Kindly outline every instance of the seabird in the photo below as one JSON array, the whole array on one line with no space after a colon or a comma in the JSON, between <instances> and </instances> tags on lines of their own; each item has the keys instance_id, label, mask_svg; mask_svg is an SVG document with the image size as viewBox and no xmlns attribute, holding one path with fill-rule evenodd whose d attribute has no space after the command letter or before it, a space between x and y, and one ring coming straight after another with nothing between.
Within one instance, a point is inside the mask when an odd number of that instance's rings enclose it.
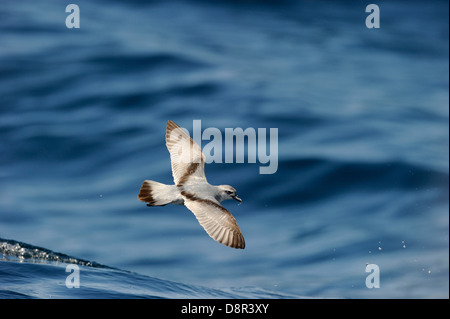
<instances>
[{"instance_id":1,"label":"seabird","mask_svg":"<svg viewBox=\"0 0 450 319\"><path fill-rule=\"evenodd\" d=\"M230 198L242 203L233 187L228 185L221 185L215 186L208 183L204 172L205 156L198 144L194 142L187 132L172 121L168 121L166 129L166 145L170 154L172 173L175 185L168 185L146 179L141 186L138 198L149 206L163 206L168 204L185 205L195 216L210 237L220 243L233 248L240 249L245 249L245 241L237 222L230 212L219 203Z\"/></svg>"}]
</instances>

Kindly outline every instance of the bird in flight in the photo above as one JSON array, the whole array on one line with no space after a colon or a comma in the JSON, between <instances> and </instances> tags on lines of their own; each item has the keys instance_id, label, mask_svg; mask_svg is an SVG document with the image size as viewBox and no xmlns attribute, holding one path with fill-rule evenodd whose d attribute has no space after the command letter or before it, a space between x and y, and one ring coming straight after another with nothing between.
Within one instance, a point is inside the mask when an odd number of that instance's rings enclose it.
<instances>
[{"instance_id":1,"label":"bird in flight","mask_svg":"<svg viewBox=\"0 0 450 319\"><path fill-rule=\"evenodd\" d=\"M168 204L185 205L195 216L210 237L220 243L233 248L240 249L245 249L245 241L237 222L230 212L219 203L230 198L242 203L242 200L238 197L234 188L228 185L212 185L207 182L204 169L205 163L205 157L199 145L193 141L187 132L172 121L168 121L166 129L166 145L170 154L172 173L175 185L168 185L146 179L141 186L138 198L149 206L163 206Z\"/></svg>"}]
</instances>

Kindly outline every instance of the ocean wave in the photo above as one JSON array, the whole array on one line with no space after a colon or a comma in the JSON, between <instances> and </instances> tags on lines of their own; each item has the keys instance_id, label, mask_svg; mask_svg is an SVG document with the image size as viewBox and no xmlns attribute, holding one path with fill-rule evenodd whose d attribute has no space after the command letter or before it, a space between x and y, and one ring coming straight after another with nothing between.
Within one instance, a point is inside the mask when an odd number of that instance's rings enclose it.
<instances>
[{"instance_id":1,"label":"ocean wave","mask_svg":"<svg viewBox=\"0 0 450 319\"><path fill-rule=\"evenodd\" d=\"M102 265L98 263L77 258L14 240L0 238L0 271L1 277L0 298L4 299L17 298L90 298L109 299L118 298L122 299L131 298L150 298L154 299L169 298L177 298L190 299L197 298L210 299L225 298L229 299L240 298L298 298L298 296L274 292L256 287L230 287L223 289L217 289L180 283L142 275L132 272ZM67 286L66 279L72 272L68 270L67 265L77 265L80 277L80 285L79 289Z\"/></svg>"},{"instance_id":2,"label":"ocean wave","mask_svg":"<svg viewBox=\"0 0 450 319\"><path fill-rule=\"evenodd\" d=\"M331 198L346 194L365 193L402 192L406 194L413 192L426 192L435 191L437 199L441 202L448 200L449 174L418 165L399 161L375 162L359 161L355 162L334 160L323 158L304 158L300 159L284 160L280 161L277 173L271 176L258 176L256 181L243 181L244 189L254 189L248 195L256 201L257 197L263 197L266 204L289 205L301 203L305 204L320 201L325 201Z\"/></svg>"}]
</instances>

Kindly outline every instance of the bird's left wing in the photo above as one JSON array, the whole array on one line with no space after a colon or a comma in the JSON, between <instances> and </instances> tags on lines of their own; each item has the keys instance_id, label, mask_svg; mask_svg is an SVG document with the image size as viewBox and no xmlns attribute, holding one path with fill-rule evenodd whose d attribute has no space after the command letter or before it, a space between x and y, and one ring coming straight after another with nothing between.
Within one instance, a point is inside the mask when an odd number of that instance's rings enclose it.
<instances>
[{"instance_id":1,"label":"bird's left wing","mask_svg":"<svg viewBox=\"0 0 450 319\"><path fill-rule=\"evenodd\" d=\"M245 249L245 241L240 229L235 219L230 212L217 202L209 199L203 199L183 190L181 193L184 199L184 203L187 208L192 211L200 224L203 227L210 237L220 243L233 248L241 249Z\"/></svg>"}]
</instances>

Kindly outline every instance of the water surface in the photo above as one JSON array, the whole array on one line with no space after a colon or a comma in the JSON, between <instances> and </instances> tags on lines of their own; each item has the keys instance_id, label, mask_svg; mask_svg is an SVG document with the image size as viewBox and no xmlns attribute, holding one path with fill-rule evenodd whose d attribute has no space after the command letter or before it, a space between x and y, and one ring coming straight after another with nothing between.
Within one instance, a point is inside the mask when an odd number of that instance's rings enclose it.
<instances>
[{"instance_id":1,"label":"water surface","mask_svg":"<svg viewBox=\"0 0 450 319\"><path fill-rule=\"evenodd\" d=\"M78 1L81 13L81 29L66 29L65 4L48 1L4 1L0 9L0 235L2 244L41 246L45 251L108 266L103 268L80 265L81 289L66 289L66 265L72 261L21 256L3 249L0 264L0 289L2 297L63 298L157 297L242 298L298 297L353 298L448 298L449 267L448 46L448 3L444 1L380 1L381 29L366 29L365 4L345 2L197 1ZM232 250L211 240L186 208L177 206L150 208L136 198L144 178L172 184L168 151L164 144L165 124L170 119L191 131L194 119L202 120L202 128L278 128L278 171L271 175L259 175L259 163L208 164L206 170L209 183L234 185L244 204L224 203L238 221L246 240L245 251ZM365 286L367 262L380 266L381 288L369 289Z\"/></svg>"}]
</instances>

